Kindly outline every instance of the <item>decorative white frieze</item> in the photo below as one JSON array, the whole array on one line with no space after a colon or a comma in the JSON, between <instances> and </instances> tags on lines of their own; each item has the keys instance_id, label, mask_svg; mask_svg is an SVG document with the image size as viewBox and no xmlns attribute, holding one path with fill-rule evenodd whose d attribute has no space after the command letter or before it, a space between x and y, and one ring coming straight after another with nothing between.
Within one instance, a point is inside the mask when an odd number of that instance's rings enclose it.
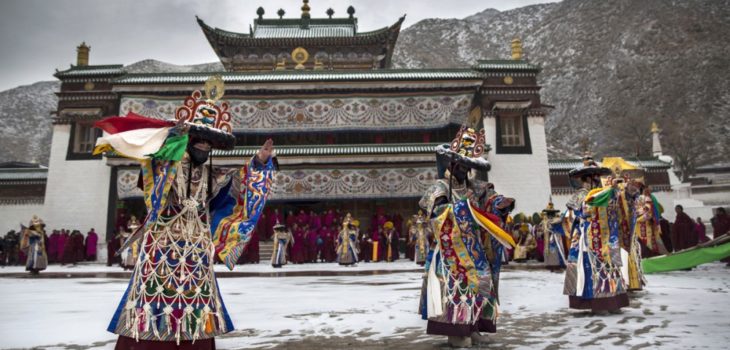
<instances>
[{"instance_id":1,"label":"decorative white frieze","mask_svg":"<svg viewBox=\"0 0 730 350\"><path fill-rule=\"evenodd\" d=\"M123 199L137 197L143 197L143 191L137 186L138 182L139 174L139 169L120 169L117 173L117 199Z\"/></svg>"},{"instance_id":2,"label":"decorative white frieze","mask_svg":"<svg viewBox=\"0 0 730 350\"><path fill-rule=\"evenodd\" d=\"M334 98L290 99L228 99L234 130L250 132L282 132L348 130L393 130L439 128L452 123L460 123L466 118L473 99L473 93L461 93L450 95L383 97L367 97L363 96ZM173 118L175 109L182 103L182 99L164 99L157 97L152 98L127 96L122 98L120 108L121 115L131 112L150 117L164 119Z\"/></svg>"},{"instance_id":3,"label":"decorative white frieze","mask_svg":"<svg viewBox=\"0 0 730 350\"><path fill-rule=\"evenodd\" d=\"M419 197L436 181L436 166L425 168L352 169L283 170L274 174L274 182L270 198L274 200L289 200L304 199L308 200L390 198L396 198Z\"/></svg>"}]
</instances>

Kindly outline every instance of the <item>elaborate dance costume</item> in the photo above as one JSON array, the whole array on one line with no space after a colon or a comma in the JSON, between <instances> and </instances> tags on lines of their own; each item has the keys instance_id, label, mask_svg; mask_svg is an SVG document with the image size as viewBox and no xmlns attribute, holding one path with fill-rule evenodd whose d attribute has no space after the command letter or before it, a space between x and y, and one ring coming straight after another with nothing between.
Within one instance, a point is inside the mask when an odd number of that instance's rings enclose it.
<instances>
[{"instance_id":1,"label":"elaborate dance costume","mask_svg":"<svg viewBox=\"0 0 730 350\"><path fill-rule=\"evenodd\" d=\"M518 234L515 240L517 244L514 254L514 260L518 262L523 262L527 260L531 257L533 252L537 246L537 243L534 236L531 231L530 227L527 222L522 222L519 226L517 230Z\"/></svg>"},{"instance_id":2,"label":"elaborate dance costume","mask_svg":"<svg viewBox=\"0 0 730 350\"><path fill-rule=\"evenodd\" d=\"M586 156L583 167L572 170L569 174L572 183L581 186L566 204L574 217L570 230L571 246L568 254L564 288L564 294L569 295L569 307L575 309L589 309L593 311L616 311L629 305L625 282L622 276L621 237L630 229L631 213L629 208L633 203L622 184L600 187L602 175L611 175L609 168L598 167L592 159Z\"/></svg>"},{"instance_id":3,"label":"elaborate dance costume","mask_svg":"<svg viewBox=\"0 0 730 350\"><path fill-rule=\"evenodd\" d=\"M337 261L340 265L347 266L356 264L358 261L358 234L357 227L359 223L357 220L352 220L351 215L348 213L344 219L342 228L339 233L338 237L337 256Z\"/></svg>"},{"instance_id":4,"label":"elaborate dance costume","mask_svg":"<svg viewBox=\"0 0 730 350\"><path fill-rule=\"evenodd\" d=\"M33 274L36 274L41 271L46 269L48 261L45 242L45 224L39 217L34 215L29 224L29 227L22 227L22 237L20 243L20 250L24 252L27 256L25 265L25 269Z\"/></svg>"},{"instance_id":5,"label":"elaborate dance costume","mask_svg":"<svg viewBox=\"0 0 730 350\"><path fill-rule=\"evenodd\" d=\"M283 225L278 223L273 226L274 233L273 238L274 245L272 253L271 261L272 267L278 268L286 264L288 260L287 251L288 246L293 243L293 237L291 232Z\"/></svg>"},{"instance_id":6,"label":"elaborate dance costume","mask_svg":"<svg viewBox=\"0 0 730 350\"><path fill-rule=\"evenodd\" d=\"M399 236L397 231L395 230L394 225L390 220L384 224L384 231L381 237L383 237L385 241L385 260L388 262L392 262L399 259Z\"/></svg>"},{"instance_id":7,"label":"elaborate dance costume","mask_svg":"<svg viewBox=\"0 0 730 350\"><path fill-rule=\"evenodd\" d=\"M566 255L567 250L563 225L564 219L559 210L555 209L551 200L546 209L543 210L541 214L542 219L540 223L543 236L544 247L543 253L545 266L551 270L560 269L565 267Z\"/></svg>"},{"instance_id":8,"label":"elaborate dance costume","mask_svg":"<svg viewBox=\"0 0 730 350\"><path fill-rule=\"evenodd\" d=\"M437 147L437 158L440 176L436 182L421 199L419 204L430 217L434 235L434 249L430 251L425 266L425 275L421 294L420 313L424 319L428 319L427 334L447 335L452 345L465 345L471 342L471 336L481 331L495 333L498 310L497 284L499 260L494 253L501 244L514 245L512 238L498 226L498 219L484 210L489 184L467 178L471 169L485 171L489 170L489 163L481 157L484 150L484 134L463 126L450 146L446 145Z\"/></svg>"},{"instance_id":9,"label":"elaborate dance costume","mask_svg":"<svg viewBox=\"0 0 730 350\"><path fill-rule=\"evenodd\" d=\"M125 270L129 270L133 269L136 263L136 259L139 254L139 246L138 242L133 242L120 252L120 261L121 267ZM122 244L126 243L132 236L135 231L140 227L140 223L134 215L132 215L126 225L126 229L120 234L121 238Z\"/></svg>"},{"instance_id":10,"label":"elaborate dance costume","mask_svg":"<svg viewBox=\"0 0 730 350\"><path fill-rule=\"evenodd\" d=\"M211 149L232 149L235 143L230 126L226 102L219 107L215 102L223 95L222 79L210 79L206 84L207 100L202 101L200 91L195 91L176 112L177 121L158 120L134 115L106 118L95 125L110 134L99 139L95 152L113 150L118 154L141 161L144 197L148 213L141 226L125 245L140 242L139 254L130 282L108 327L109 331L120 335L116 348L158 349L167 341L203 349L215 348L214 337L234 330L220 294L214 271L214 255L218 255L228 268L232 269L250 240L252 232L264 207L271 184L274 167L271 157L272 143L269 139L255 156L242 168L218 168L205 165Z\"/></svg>"},{"instance_id":11,"label":"elaborate dance costume","mask_svg":"<svg viewBox=\"0 0 730 350\"><path fill-rule=\"evenodd\" d=\"M427 224L421 212L415 219L415 223L410 226L409 242L414 248L414 253L413 260L419 265L423 266L425 263L427 255L429 251L429 238L431 235L430 225Z\"/></svg>"}]
</instances>

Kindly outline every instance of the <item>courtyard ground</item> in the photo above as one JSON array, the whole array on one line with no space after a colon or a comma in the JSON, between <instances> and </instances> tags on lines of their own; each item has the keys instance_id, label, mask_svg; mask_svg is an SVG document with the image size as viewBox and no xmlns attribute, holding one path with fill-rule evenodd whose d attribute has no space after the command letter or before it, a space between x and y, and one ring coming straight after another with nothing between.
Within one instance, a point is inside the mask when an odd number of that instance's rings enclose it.
<instances>
[{"instance_id":1,"label":"courtyard ground","mask_svg":"<svg viewBox=\"0 0 730 350\"><path fill-rule=\"evenodd\" d=\"M237 266L236 274L220 272L219 281L224 300L236 327L235 331L217 339L218 349L447 349L445 338L425 335L425 323L416 313L422 274L412 262L363 264L352 269L330 264L291 265L275 270L266 264ZM730 319L727 308L730 289L730 270L723 264L709 264L692 270L647 276L649 284L645 290L632 295L631 305L620 314L603 316L567 309L567 297L562 295L563 275L525 266L512 266L503 271L500 289L502 307L498 333L489 337L490 343L473 348L500 349L626 348L716 349L727 348L730 343ZM38 278L31 278L18 267L0 269L0 349L112 349L116 336L104 330L128 282L116 267L83 265L74 267L52 267Z\"/></svg>"}]
</instances>

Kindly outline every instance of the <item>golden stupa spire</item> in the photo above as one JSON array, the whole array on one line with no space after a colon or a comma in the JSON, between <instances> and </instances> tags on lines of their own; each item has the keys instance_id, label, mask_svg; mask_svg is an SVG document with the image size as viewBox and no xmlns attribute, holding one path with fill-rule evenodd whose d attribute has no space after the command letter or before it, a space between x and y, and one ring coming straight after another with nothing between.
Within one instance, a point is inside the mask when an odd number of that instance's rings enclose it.
<instances>
[{"instance_id":1,"label":"golden stupa spire","mask_svg":"<svg viewBox=\"0 0 730 350\"><path fill-rule=\"evenodd\" d=\"M656 122L652 122L651 127L651 133L656 133L660 132L660 130Z\"/></svg>"},{"instance_id":2,"label":"golden stupa spire","mask_svg":"<svg viewBox=\"0 0 730 350\"><path fill-rule=\"evenodd\" d=\"M516 38L512 40L511 45L511 55L513 60L521 60L523 55L523 49L521 40L518 38Z\"/></svg>"},{"instance_id":3,"label":"golden stupa spire","mask_svg":"<svg viewBox=\"0 0 730 350\"><path fill-rule=\"evenodd\" d=\"M83 42L77 48L77 66L87 66L89 63L89 57L90 47Z\"/></svg>"}]
</instances>

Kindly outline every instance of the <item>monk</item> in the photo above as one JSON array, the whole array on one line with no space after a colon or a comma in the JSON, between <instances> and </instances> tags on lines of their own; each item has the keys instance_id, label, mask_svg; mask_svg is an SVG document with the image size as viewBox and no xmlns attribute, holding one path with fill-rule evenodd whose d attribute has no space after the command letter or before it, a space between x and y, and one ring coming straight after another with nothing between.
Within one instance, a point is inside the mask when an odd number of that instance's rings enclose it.
<instances>
[{"instance_id":1,"label":"monk","mask_svg":"<svg viewBox=\"0 0 730 350\"><path fill-rule=\"evenodd\" d=\"M321 250L321 257L324 262L335 262L336 258L336 246L335 241L337 237L338 233L334 223L327 227L323 227L324 232L323 239L323 244Z\"/></svg>"},{"instance_id":2,"label":"monk","mask_svg":"<svg viewBox=\"0 0 730 350\"><path fill-rule=\"evenodd\" d=\"M392 262L399 259L399 234L395 228L393 222L389 221L384 224L384 232L383 237L385 241L384 244L385 248L384 259L388 262Z\"/></svg>"},{"instance_id":3,"label":"monk","mask_svg":"<svg viewBox=\"0 0 730 350\"><path fill-rule=\"evenodd\" d=\"M48 262L49 264L58 262L58 242L60 238L60 232L57 230L53 230L51 236L50 234L49 241L47 247Z\"/></svg>"},{"instance_id":4,"label":"monk","mask_svg":"<svg viewBox=\"0 0 730 350\"><path fill-rule=\"evenodd\" d=\"M716 209L716 215L711 219L711 223L713 228L713 238L717 238L726 234L730 234L730 217L726 212L725 208L721 207ZM730 266L730 258L726 258L720 261L727 263L727 266Z\"/></svg>"},{"instance_id":5,"label":"monk","mask_svg":"<svg viewBox=\"0 0 730 350\"><path fill-rule=\"evenodd\" d=\"M671 230L673 247L675 252L678 251L696 246L698 242L698 237L694 230L694 221L683 211L683 207L680 205L675 206L676 218Z\"/></svg>"},{"instance_id":6,"label":"monk","mask_svg":"<svg viewBox=\"0 0 730 350\"><path fill-rule=\"evenodd\" d=\"M306 236L307 258L307 262L313 263L317 262L318 256L318 245L317 243L320 237L319 234L319 229L312 226L308 226ZM318 216L310 213L310 218L315 218Z\"/></svg>"},{"instance_id":7,"label":"monk","mask_svg":"<svg viewBox=\"0 0 730 350\"><path fill-rule=\"evenodd\" d=\"M305 233L304 229L297 224L294 224L292 234L293 232L294 242L291 249L291 262L295 264L300 264L304 262L306 257L305 242Z\"/></svg>"},{"instance_id":8,"label":"monk","mask_svg":"<svg viewBox=\"0 0 730 350\"><path fill-rule=\"evenodd\" d=\"M85 241L85 257L87 261L96 261L97 255L97 250L98 236L93 227L91 229L87 234Z\"/></svg>"},{"instance_id":9,"label":"monk","mask_svg":"<svg viewBox=\"0 0 730 350\"><path fill-rule=\"evenodd\" d=\"M68 230L63 229L61 232L60 236L57 243L57 247L56 251L58 255L56 261L62 264L64 264L65 263L63 259L64 257L64 253L66 249L67 242L69 241L69 234Z\"/></svg>"}]
</instances>

